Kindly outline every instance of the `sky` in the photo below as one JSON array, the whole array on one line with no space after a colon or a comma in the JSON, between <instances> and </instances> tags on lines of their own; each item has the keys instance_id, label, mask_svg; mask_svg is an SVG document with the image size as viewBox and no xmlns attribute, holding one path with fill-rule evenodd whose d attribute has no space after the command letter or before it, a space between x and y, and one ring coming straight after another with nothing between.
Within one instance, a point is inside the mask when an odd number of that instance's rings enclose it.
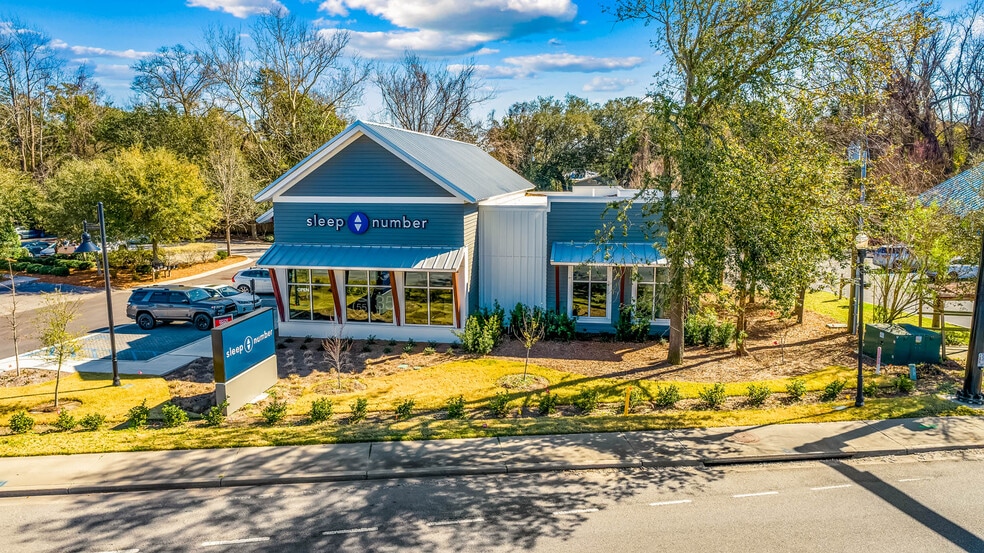
<instances>
[{"instance_id":1,"label":"sky","mask_svg":"<svg viewBox=\"0 0 984 553\"><path fill-rule=\"evenodd\" d=\"M600 2L564 0L155 0L151 1L5 0L0 12L0 19L12 18L46 32L72 65L86 63L115 106L128 106L131 102L132 65L161 47L182 44L191 48L202 44L203 29L210 26L241 27L247 32L253 18L272 9L283 8L329 34L338 28L349 31L351 51L381 64L393 62L409 47L428 59L460 63L472 60L493 98L472 111L473 118L483 118L492 110L500 118L512 103L532 100L539 96L578 95L599 103L616 97L645 95L662 61L648 41L652 30L638 23L617 23L612 15L602 11ZM354 116L382 121L379 96L368 86L361 105L354 108Z\"/></svg>"}]
</instances>

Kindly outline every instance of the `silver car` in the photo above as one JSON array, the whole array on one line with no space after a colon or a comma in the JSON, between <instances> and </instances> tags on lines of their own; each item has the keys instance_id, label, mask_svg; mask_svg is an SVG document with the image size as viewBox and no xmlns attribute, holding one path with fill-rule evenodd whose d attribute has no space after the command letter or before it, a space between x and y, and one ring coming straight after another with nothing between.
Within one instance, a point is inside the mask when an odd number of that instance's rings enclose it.
<instances>
[{"instance_id":1,"label":"silver car","mask_svg":"<svg viewBox=\"0 0 984 553\"><path fill-rule=\"evenodd\" d=\"M251 282L255 283L255 288L252 292L272 294L273 292L272 280L268 269L251 268L253 269L243 270L236 273L232 280L235 286L239 291L247 293L251 292L250 288Z\"/></svg>"},{"instance_id":2,"label":"silver car","mask_svg":"<svg viewBox=\"0 0 984 553\"><path fill-rule=\"evenodd\" d=\"M214 297L223 297L231 300L235 302L237 307L237 314L242 314L251 312L260 305L261 299L254 295L248 292L242 292L232 286L231 285L211 285L201 286L201 288L207 291Z\"/></svg>"}]
</instances>

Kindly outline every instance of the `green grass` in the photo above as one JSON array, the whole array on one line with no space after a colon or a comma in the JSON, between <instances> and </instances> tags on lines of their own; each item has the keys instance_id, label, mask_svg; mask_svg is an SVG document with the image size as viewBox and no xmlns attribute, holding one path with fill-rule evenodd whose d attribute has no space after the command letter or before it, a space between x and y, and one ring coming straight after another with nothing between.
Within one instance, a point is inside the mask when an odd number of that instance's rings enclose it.
<instances>
[{"instance_id":1,"label":"green grass","mask_svg":"<svg viewBox=\"0 0 984 553\"><path fill-rule=\"evenodd\" d=\"M805 309L826 316L844 324L848 323L849 301L846 296L839 299L836 294L822 291L808 293L804 303ZM864 307L864 322L873 324L874 307L871 303L865 302ZM917 315L907 315L896 319L895 324L907 324L918 325L919 319ZM948 323L945 328L954 330L968 332L965 328ZM932 315L923 315L923 327L932 323Z\"/></svg>"}]
</instances>

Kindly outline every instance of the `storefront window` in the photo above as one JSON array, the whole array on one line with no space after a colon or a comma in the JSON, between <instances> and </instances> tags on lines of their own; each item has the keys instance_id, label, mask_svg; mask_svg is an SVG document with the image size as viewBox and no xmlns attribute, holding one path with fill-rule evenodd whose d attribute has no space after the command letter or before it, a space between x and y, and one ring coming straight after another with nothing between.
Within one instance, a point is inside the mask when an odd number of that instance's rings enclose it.
<instances>
[{"instance_id":1,"label":"storefront window","mask_svg":"<svg viewBox=\"0 0 984 553\"><path fill-rule=\"evenodd\" d=\"M405 309L405 319L407 324L442 326L454 326L454 294L452 272L406 272L404 283Z\"/></svg>"},{"instance_id":2,"label":"storefront window","mask_svg":"<svg viewBox=\"0 0 984 553\"><path fill-rule=\"evenodd\" d=\"M346 320L352 322L387 323L393 323L393 299L389 271L346 271L345 283L346 303Z\"/></svg>"},{"instance_id":3,"label":"storefront window","mask_svg":"<svg viewBox=\"0 0 984 553\"><path fill-rule=\"evenodd\" d=\"M571 290L571 314L578 317L608 319L609 271L607 267L587 266L572 267Z\"/></svg>"},{"instance_id":4,"label":"storefront window","mask_svg":"<svg viewBox=\"0 0 984 553\"><path fill-rule=\"evenodd\" d=\"M287 269L288 291L288 311L290 320L308 320L331 321L335 320L334 303L328 270L324 269Z\"/></svg>"},{"instance_id":5,"label":"storefront window","mask_svg":"<svg viewBox=\"0 0 984 553\"><path fill-rule=\"evenodd\" d=\"M653 320L666 318L666 314L668 295L668 267L637 267L635 277L636 292L635 303L638 317Z\"/></svg>"}]
</instances>

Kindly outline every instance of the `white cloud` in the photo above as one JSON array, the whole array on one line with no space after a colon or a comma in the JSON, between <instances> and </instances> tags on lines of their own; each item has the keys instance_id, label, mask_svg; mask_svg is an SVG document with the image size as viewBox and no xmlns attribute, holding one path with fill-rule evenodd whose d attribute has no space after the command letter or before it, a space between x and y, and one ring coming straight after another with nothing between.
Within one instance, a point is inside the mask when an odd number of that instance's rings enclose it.
<instances>
[{"instance_id":1,"label":"white cloud","mask_svg":"<svg viewBox=\"0 0 984 553\"><path fill-rule=\"evenodd\" d=\"M506 57L502 60L507 64L527 69L531 72L559 71L566 72L607 72L619 70L632 69L642 64L644 59L640 57L599 57L577 55L566 53L527 55L525 56Z\"/></svg>"},{"instance_id":2,"label":"white cloud","mask_svg":"<svg viewBox=\"0 0 984 553\"><path fill-rule=\"evenodd\" d=\"M324 0L318 9L332 16L347 17L351 10L361 10L401 28L471 34L491 34L499 38L514 37L564 25L572 21L577 13L577 6L570 0Z\"/></svg>"},{"instance_id":3,"label":"white cloud","mask_svg":"<svg viewBox=\"0 0 984 553\"><path fill-rule=\"evenodd\" d=\"M596 77L582 87L584 92L620 92L637 82L633 79L628 79L604 77Z\"/></svg>"},{"instance_id":4,"label":"white cloud","mask_svg":"<svg viewBox=\"0 0 984 553\"><path fill-rule=\"evenodd\" d=\"M457 34L450 34L429 30L414 31L365 32L347 31L350 39L349 45L365 56L376 58L396 58L402 56L405 50L411 49L420 54L447 55L458 55L474 52L477 56L495 52L495 50L480 47L481 45L495 39L491 35L479 33ZM339 31L335 29L322 29L319 33L326 36Z\"/></svg>"},{"instance_id":5,"label":"white cloud","mask_svg":"<svg viewBox=\"0 0 984 553\"><path fill-rule=\"evenodd\" d=\"M137 51L133 49L121 50L112 50L98 47L74 45L70 45L63 41L58 39L51 40L52 48L67 50L78 56L112 57L119 58L136 60L151 56L152 52Z\"/></svg>"},{"instance_id":6,"label":"white cloud","mask_svg":"<svg viewBox=\"0 0 984 553\"><path fill-rule=\"evenodd\" d=\"M192 7L200 7L208 9L212 11L221 11L232 15L238 18L246 18L253 15L267 14L274 10L286 10L285 6L277 0L187 0L187 6Z\"/></svg>"},{"instance_id":7,"label":"white cloud","mask_svg":"<svg viewBox=\"0 0 984 553\"><path fill-rule=\"evenodd\" d=\"M100 77L101 80L112 81L130 82L135 73L130 66L122 64L98 64L93 67L93 73L96 77Z\"/></svg>"},{"instance_id":8,"label":"white cloud","mask_svg":"<svg viewBox=\"0 0 984 553\"><path fill-rule=\"evenodd\" d=\"M523 78L529 76L529 72L521 68L515 67L494 66L486 65L475 65L474 67L476 74L485 79L504 79ZM462 64L453 64L448 66L448 70L456 72L464 68Z\"/></svg>"},{"instance_id":9,"label":"white cloud","mask_svg":"<svg viewBox=\"0 0 984 553\"><path fill-rule=\"evenodd\" d=\"M552 38L548 40L548 45L553 46L559 46L563 44L563 43L560 39L556 38Z\"/></svg>"}]
</instances>

